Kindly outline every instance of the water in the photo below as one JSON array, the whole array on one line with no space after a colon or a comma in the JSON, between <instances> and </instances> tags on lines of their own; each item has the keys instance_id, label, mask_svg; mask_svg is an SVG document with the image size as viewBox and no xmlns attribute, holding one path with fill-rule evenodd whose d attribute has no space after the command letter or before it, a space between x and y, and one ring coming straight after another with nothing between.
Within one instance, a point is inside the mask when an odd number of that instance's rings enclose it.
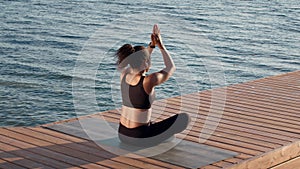
<instances>
[{"instance_id":1,"label":"water","mask_svg":"<svg viewBox=\"0 0 300 169\"><path fill-rule=\"evenodd\" d=\"M42 0L1 0L0 5L0 105L0 126L32 126L112 109L120 106L118 87L118 74L114 64L115 60L112 56L113 52L124 43L129 43L147 45L149 41L149 34L154 23L158 23L161 27L165 44L175 60L177 70L173 77L165 84L157 88L158 99L180 95L247 81L268 76L299 70L300 66L300 6L298 0L254 1L191 1L183 0L145 1L135 2L127 0L123 2L91 0L86 1ZM158 50L153 53L152 60L152 71L162 69L162 60Z\"/></svg>"}]
</instances>

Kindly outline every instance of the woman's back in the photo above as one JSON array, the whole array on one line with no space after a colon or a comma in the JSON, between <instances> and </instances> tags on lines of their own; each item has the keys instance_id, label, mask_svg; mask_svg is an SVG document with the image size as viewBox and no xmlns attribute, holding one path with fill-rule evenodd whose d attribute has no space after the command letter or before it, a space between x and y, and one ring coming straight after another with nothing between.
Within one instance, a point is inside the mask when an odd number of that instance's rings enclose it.
<instances>
[{"instance_id":1,"label":"woman's back","mask_svg":"<svg viewBox=\"0 0 300 169\"><path fill-rule=\"evenodd\" d=\"M147 93L145 90L144 85L144 80L146 76L142 75L140 75L138 82L133 83L133 84L126 81L126 78L128 74L125 74L122 78L121 83L122 101L123 105L134 108L141 109L147 109L151 108L151 105L154 99L153 94L152 95Z\"/></svg>"}]
</instances>

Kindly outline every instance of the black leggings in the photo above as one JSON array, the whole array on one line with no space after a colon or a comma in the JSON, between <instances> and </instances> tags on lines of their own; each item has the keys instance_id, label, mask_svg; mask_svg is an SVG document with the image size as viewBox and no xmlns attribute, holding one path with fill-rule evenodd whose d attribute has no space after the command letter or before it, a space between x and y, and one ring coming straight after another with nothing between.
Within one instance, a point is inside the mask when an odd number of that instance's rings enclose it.
<instances>
[{"instance_id":1,"label":"black leggings","mask_svg":"<svg viewBox=\"0 0 300 169\"><path fill-rule=\"evenodd\" d=\"M126 144L131 144L131 145L147 147L148 146L153 146L160 143L173 136L174 134L179 133L186 129L189 123L190 119L188 114L184 113L180 113L159 122L154 123L150 122L149 124L141 126L134 128L128 128L120 123L118 133L119 131L119 137L122 142Z\"/></svg>"}]
</instances>

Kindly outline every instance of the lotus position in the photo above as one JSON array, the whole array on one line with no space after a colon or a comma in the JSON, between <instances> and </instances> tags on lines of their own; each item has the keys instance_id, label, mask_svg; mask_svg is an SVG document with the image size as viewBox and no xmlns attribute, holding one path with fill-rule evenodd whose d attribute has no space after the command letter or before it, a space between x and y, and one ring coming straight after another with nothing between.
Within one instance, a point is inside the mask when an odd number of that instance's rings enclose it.
<instances>
[{"instance_id":1,"label":"lotus position","mask_svg":"<svg viewBox=\"0 0 300 169\"><path fill-rule=\"evenodd\" d=\"M155 123L150 121L152 111L151 106L155 98L155 87L165 82L171 77L175 70L175 65L171 57L163 43L160 31L157 25L154 25L152 34L151 35L151 41L147 47L141 46L133 46L130 44L125 44L121 47L120 47L116 53L118 67L121 72L120 79L121 83L122 105L120 121L118 132L120 140L124 143L139 146L152 146L160 143L173 136L174 134L179 133L186 129L190 121L190 117L185 113L180 113ZM151 54L155 47L158 47L164 60L164 67L162 70L146 75L150 68L151 64Z\"/></svg>"}]
</instances>

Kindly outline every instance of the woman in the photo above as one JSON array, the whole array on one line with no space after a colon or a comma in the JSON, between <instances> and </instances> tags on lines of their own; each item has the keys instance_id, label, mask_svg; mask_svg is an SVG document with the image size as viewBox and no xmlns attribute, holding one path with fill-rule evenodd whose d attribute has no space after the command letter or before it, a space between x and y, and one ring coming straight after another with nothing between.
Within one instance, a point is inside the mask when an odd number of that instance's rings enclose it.
<instances>
[{"instance_id":1,"label":"woman","mask_svg":"<svg viewBox=\"0 0 300 169\"><path fill-rule=\"evenodd\" d=\"M158 144L171 137L175 134L183 131L187 126L190 120L188 114L184 113L178 114L156 123L152 123L150 120L152 111L151 106L155 96L154 89L157 86L168 80L175 70L175 65L171 57L163 43L158 25L154 25L152 34L151 35L151 41L148 47L140 46L133 46L129 44L125 44L117 51L116 55L118 58L118 66L121 70L120 81L121 79L122 107L119 129L119 137L122 142L128 144L132 144L138 146L152 146ZM161 52L165 64L165 68L160 71L147 75L144 74L150 69L151 61L151 54L156 45L158 46Z\"/></svg>"}]
</instances>

